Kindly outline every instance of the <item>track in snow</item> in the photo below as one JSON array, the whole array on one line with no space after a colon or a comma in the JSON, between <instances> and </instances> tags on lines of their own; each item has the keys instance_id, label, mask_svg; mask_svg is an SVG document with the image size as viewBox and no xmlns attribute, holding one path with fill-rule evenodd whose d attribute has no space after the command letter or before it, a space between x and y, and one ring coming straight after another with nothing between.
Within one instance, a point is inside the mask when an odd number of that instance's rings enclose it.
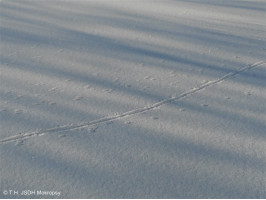
<instances>
[{"instance_id":1,"label":"track in snow","mask_svg":"<svg viewBox=\"0 0 266 200\"><path fill-rule=\"evenodd\" d=\"M9 137L0 140L0 144L2 144L10 142L14 142L24 140L30 137L35 136L42 135L50 133L55 133L72 130L83 128L90 126L104 123L114 121L114 120L129 116L136 114L142 113L153 109L165 104L167 104L181 99L198 92L208 87L223 81L243 72L251 69L257 67L266 63L266 61L260 61L250 65L249 65L234 72L229 73L223 76L218 79L205 83L195 88L188 90L184 92L179 95L166 99L163 100L145 107L136 109L130 111L115 115L107 117L102 118L95 120L74 125L66 125L54 128L47 129L39 131L25 133L23 134L19 134Z\"/></svg>"}]
</instances>

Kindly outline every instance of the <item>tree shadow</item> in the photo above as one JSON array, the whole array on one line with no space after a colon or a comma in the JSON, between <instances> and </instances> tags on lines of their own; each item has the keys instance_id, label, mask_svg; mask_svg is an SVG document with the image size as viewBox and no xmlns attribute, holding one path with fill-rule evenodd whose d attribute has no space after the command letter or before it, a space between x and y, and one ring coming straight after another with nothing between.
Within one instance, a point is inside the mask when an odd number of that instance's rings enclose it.
<instances>
[{"instance_id":1,"label":"tree shadow","mask_svg":"<svg viewBox=\"0 0 266 200\"><path fill-rule=\"evenodd\" d=\"M96 6L88 10L98 9L99 14L75 11L71 11L71 16L65 19L66 10L60 10L58 6L51 10L46 10L37 3L30 4L23 2L1 2L1 9L1 62L3 71L18 72L31 76L38 75L46 77L53 81L70 80L77 85L73 88L82 91L87 100L75 103L64 104L71 99L71 92L63 92L59 94L43 94L42 98L59 103L52 107L37 107L29 108L37 115L19 116L9 111L17 105L27 110L29 106L28 102L38 102L39 98L34 95L34 91L39 89L39 94L45 90L43 86L29 86L31 82L13 74L5 74L4 86L0 94L7 102L8 111L1 112L1 121L10 126L16 124L28 130L45 126L51 128L57 118L64 125L70 121L93 120L101 118L101 114L114 115L114 110L121 112L132 110L169 98L169 94L158 91L148 91L134 85L128 86L119 84L113 79L105 79L109 72L114 72L111 67L101 66L97 59L104 58L127 62L132 64L143 63L152 71L156 69L165 74L174 69L177 74L194 76L198 85L203 79L214 80L245 66L245 61L229 58L225 60L225 65L219 64L224 58L218 53L230 52L239 54L243 57L251 56L246 49L254 50L253 60L259 60L265 53L260 49L264 45L259 39L239 34L220 31L205 27L189 25L170 19L162 19L157 23L156 18L143 14L136 14L132 11L127 12L120 9ZM194 140L184 139L178 135L178 130L174 133L161 133L157 130L135 125L131 128L119 121L109 128L106 123L98 134L81 134L77 131L69 131L71 136L62 143L60 139L50 139L58 135L48 135L40 139L45 143L40 145L37 137L29 139L27 144L23 146L21 151L9 144L1 144L2 151L11 156L6 159L5 154L1 152L1 158L7 171L9 166L18 173L23 169L33 176L41 176L40 183L47 184L48 189L59 188L76 191L72 194L83 198L90 196L98 198L209 198L245 198L262 197L261 188L255 196L256 189L248 183L243 185L237 183L226 173L229 168L231 173L236 173L239 168L245 177L245 169L255 172L250 177L263 172L265 161L251 156L235 152L231 149L223 149L209 145L205 146ZM212 118L228 121L239 119L237 123L243 126L253 126L262 131L265 127L263 121L236 113L236 109L245 109L236 103L231 112L226 112L221 109L213 108L204 109L197 104L184 100L182 106L196 113L201 113ZM265 88L265 73L256 74L256 80L251 72L240 73L244 78L231 80L240 84ZM258 4L252 6L247 3L240 5L228 1L224 3L205 1L200 3L248 10L263 11ZM33 45L38 45L39 53L48 49L52 52L45 54L43 59L37 59L26 53ZM139 33L140 39L129 34L122 38L108 34L110 28ZM6 98L4 90L19 91L23 96L23 100L16 100L11 96ZM23 182L19 187L33 187L26 175L20 174L18 180ZM90 65L97 65L98 69L104 72L104 76L95 76ZM13 185L5 183L12 181L18 182L15 177L9 174L0 185ZM257 137L262 139L266 136L260 132L246 135L251 138ZM80 88L87 84L96 87L95 91L86 91ZM101 32L90 30L90 25L103 25ZM103 96L99 88L114 90L114 92ZM176 90L186 91L191 87L182 85L183 79ZM56 48L68 52L62 56L60 53L52 55ZM87 55L78 57L70 64L70 58L82 53ZM169 42L177 45L179 40L185 46L168 46ZM66 60L66 65L73 64L73 69L57 61ZM132 98L131 102L123 101L124 96ZM174 109L180 102L168 104ZM38 118L38 113L51 117ZM208 53L208 48L217 51L217 53ZM167 43L155 43L158 38ZM250 186L250 191L242 189L246 186ZM10 131L8 134L15 135L19 133ZM212 96L212 100L216 102L220 100ZM212 127L201 127L203 131ZM135 71L142 70L137 65ZM138 103L139 98L145 105ZM64 191L67 198L71 195ZM16 56L10 54L19 51ZM77 25L71 17L76 18ZM231 29L228 24L225 29ZM149 35L155 39L149 40ZM220 175L216 170L222 170ZM30 51L35 55L35 50ZM232 181L227 185L227 180ZM115 97L120 95L121 99Z\"/></svg>"}]
</instances>

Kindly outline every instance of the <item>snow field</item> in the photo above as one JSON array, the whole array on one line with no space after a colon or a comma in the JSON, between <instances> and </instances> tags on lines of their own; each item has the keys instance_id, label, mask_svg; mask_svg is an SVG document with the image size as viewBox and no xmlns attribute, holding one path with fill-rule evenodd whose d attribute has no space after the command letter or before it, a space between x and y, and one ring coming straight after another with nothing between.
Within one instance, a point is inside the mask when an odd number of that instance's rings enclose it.
<instances>
[{"instance_id":1,"label":"snow field","mask_svg":"<svg viewBox=\"0 0 266 200\"><path fill-rule=\"evenodd\" d=\"M31 190L60 191L62 198L265 198L265 168L266 164L265 147L265 75L265 2L261 0L249 1L241 1L179 0L149 1L94 0L90 1L0 1L1 66L0 111L0 158L1 190ZM0 190L0 197L14 197L5 195Z\"/></svg>"}]
</instances>

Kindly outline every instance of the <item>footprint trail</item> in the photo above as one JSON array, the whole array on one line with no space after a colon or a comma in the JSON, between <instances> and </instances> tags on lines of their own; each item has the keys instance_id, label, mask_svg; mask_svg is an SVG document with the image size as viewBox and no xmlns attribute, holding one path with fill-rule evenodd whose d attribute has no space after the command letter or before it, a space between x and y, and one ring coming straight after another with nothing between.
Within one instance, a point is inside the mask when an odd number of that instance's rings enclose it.
<instances>
[{"instance_id":1,"label":"footprint trail","mask_svg":"<svg viewBox=\"0 0 266 200\"><path fill-rule=\"evenodd\" d=\"M129 111L111 116L105 117L91 121L86 122L72 125L66 125L39 131L25 133L23 134L19 134L5 138L0 140L0 144L2 144L10 142L16 142L18 141L27 139L33 136L35 136L47 134L56 133L73 130L83 128L94 125L97 125L114 121L115 120L123 118L129 116L145 112L159 107L165 104L167 104L184 98L200 91L206 88L216 84L233 77L243 72L262 65L266 63L266 61L260 61L250 65L246 66L239 69L234 72L229 73L219 78L212 81L207 82L199 86L192 89L186 91L178 95L155 103L145 107L139 108Z\"/></svg>"}]
</instances>

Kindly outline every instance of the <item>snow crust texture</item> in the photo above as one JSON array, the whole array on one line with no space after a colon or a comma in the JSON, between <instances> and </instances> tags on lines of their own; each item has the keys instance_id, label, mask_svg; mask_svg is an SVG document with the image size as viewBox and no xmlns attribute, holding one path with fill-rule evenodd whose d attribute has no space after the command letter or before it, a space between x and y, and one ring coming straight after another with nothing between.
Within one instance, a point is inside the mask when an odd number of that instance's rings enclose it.
<instances>
[{"instance_id":1,"label":"snow crust texture","mask_svg":"<svg viewBox=\"0 0 266 200\"><path fill-rule=\"evenodd\" d=\"M0 67L1 71L0 84L0 198L266 198L266 92L265 88L266 72L266 57L265 0L233 0L229 1L209 0L148 0L144 1L118 0L23 1L3 0L0 4Z\"/></svg>"}]
</instances>

